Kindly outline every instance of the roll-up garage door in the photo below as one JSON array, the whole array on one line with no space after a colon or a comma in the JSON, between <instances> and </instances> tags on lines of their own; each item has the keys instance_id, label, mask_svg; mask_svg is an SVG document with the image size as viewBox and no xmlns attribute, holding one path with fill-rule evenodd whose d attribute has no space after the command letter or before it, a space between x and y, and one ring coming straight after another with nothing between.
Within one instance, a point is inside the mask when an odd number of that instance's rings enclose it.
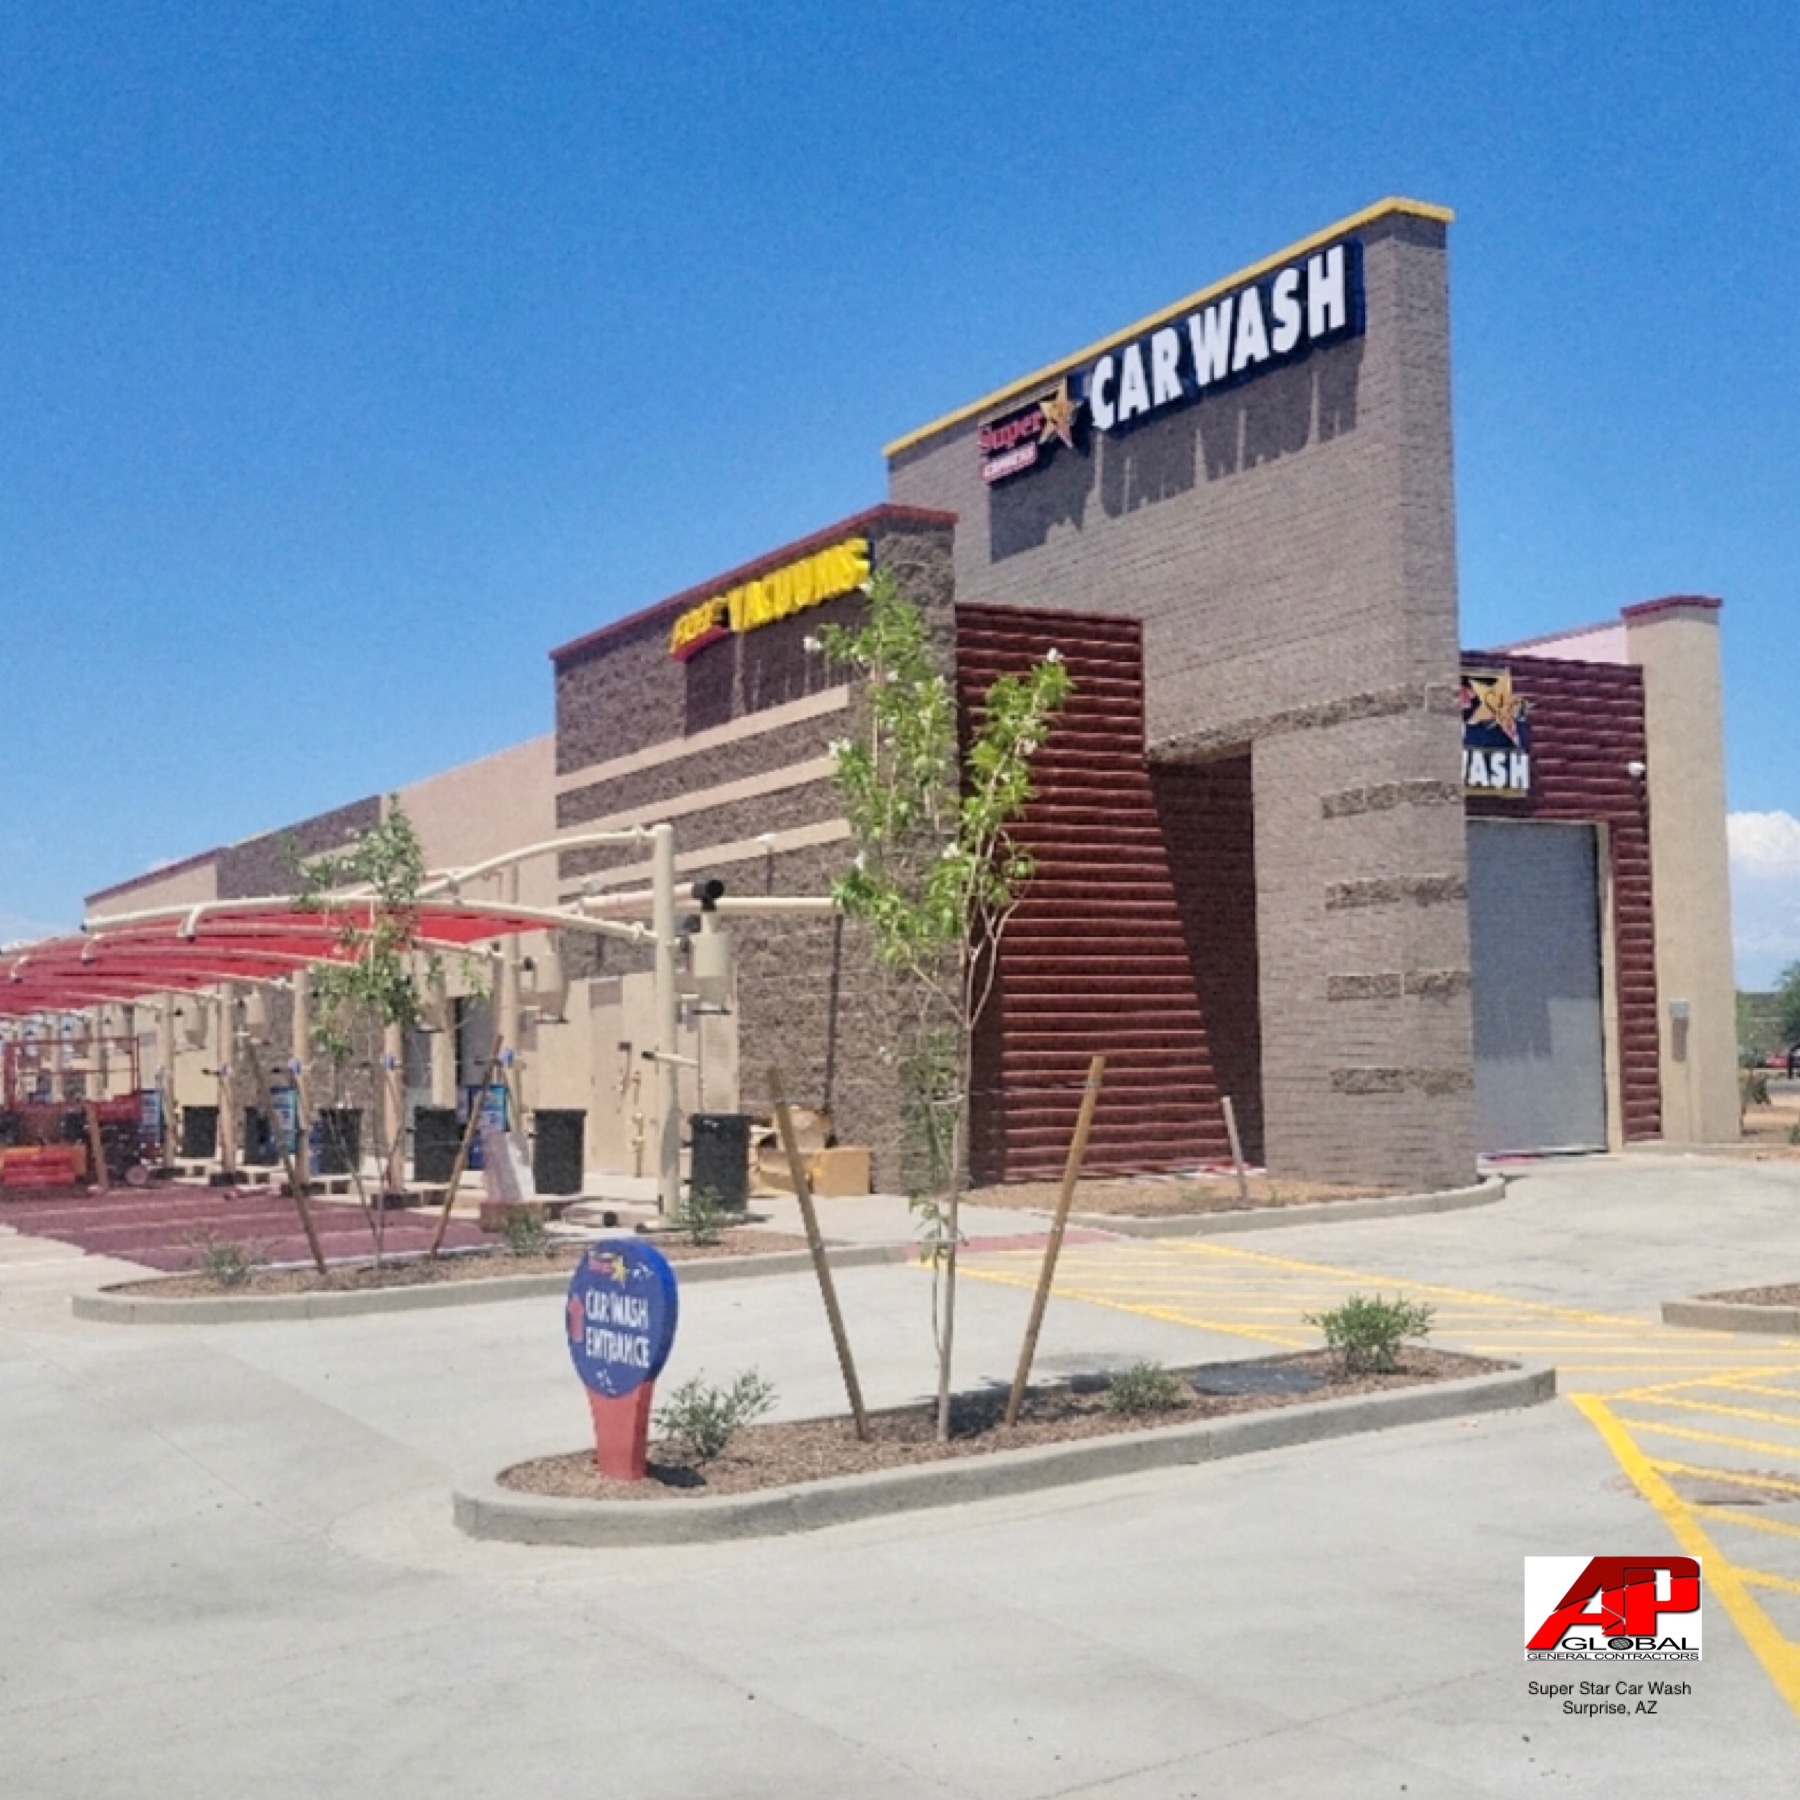
<instances>
[{"instance_id":1,"label":"roll-up garage door","mask_svg":"<svg viewBox=\"0 0 1800 1800\"><path fill-rule=\"evenodd\" d=\"M1470 820L1468 830L1476 1098L1480 1147L1485 1152L1605 1148L1606 1131L1599 890L1596 831L1589 825Z\"/></svg>"}]
</instances>

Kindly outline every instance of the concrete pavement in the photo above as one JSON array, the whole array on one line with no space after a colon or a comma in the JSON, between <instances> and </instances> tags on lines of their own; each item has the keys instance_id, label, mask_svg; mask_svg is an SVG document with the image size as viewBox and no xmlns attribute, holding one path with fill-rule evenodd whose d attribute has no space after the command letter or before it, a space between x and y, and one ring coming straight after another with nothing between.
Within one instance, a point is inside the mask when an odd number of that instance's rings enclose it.
<instances>
[{"instance_id":1,"label":"concrete pavement","mask_svg":"<svg viewBox=\"0 0 1800 1800\"><path fill-rule=\"evenodd\" d=\"M1499 1205L1435 1217L1297 1228L1230 1240L1268 1265L1133 1243L1208 1281L1173 1299L1104 1275L1111 1249L1072 1249L1068 1288L1047 1322L1042 1369L1256 1353L1245 1323L1287 1332L1292 1319L1249 1309L1351 1284L1457 1289L1468 1316L1443 1342L1488 1331L1566 1330L1565 1356L1594 1363L1580 1396L1630 1420L1638 1469L1573 1401L767 1541L661 1550L573 1551L470 1542L452 1529L447 1496L458 1473L581 1443L587 1420L551 1301L311 1323L135 1330L71 1320L66 1295L130 1271L0 1235L0 1769L8 1797L479 1795L579 1782L645 1795L845 1796L1519 1795L1621 1782L1642 1795L1785 1792L1800 1730L1780 1677L1800 1620L1800 1534L1739 1525L1719 1564L1765 1576L1748 1634L1709 1578L1705 1660L1656 1718L1571 1718L1528 1692L1521 1633L1521 1556L1676 1551L1683 1519L1644 1495L1660 1461L1717 1459L1774 1480L1799 1463L1800 1368L1788 1346L1718 1342L1657 1324L1656 1305L1677 1295L1800 1275L1800 1167L1633 1157L1535 1169ZM666 1382L760 1365L794 1415L837 1403L831 1347L806 1277L694 1287ZM897 1265L844 1271L838 1282L872 1404L924 1393L932 1375L924 1272ZM1005 1250L973 1255L959 1334L963 1380L1009 1375L1027 1300ZM1649 1385L1769 1416L1734 1422L1626 1398ZM1642 1346L1611 1374L1580 1320ZM1700 1390L1672 1389L1661 1337L1684 1343ZM1787 1526L1780 1490L1771 1505L1722 1509ZM1721 1438L1654 1439L1643 1419Z\"/></svg>"}]
</instances>

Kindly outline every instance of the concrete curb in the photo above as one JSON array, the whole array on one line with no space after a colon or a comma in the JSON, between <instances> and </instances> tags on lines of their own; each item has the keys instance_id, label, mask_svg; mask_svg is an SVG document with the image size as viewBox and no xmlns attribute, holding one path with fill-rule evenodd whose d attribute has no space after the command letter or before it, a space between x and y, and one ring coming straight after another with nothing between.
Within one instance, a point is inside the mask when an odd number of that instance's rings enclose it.
<instances>
[{"instance_id":1,"label":"concrete curb","mask_svg":"<svg viewBox=\"0 0 1800 1800\"><path fill-rule=\"evenodd\" d=\"M202 1296L166 1299L108 1291L70 1296L73 1317L93 1322L142 1325L212 1325L258 1322L322 1320L349 1316L466 1306L563 1293L569 1284L569 1272L549 1272L405 1288L256 1296ZM683 1262L677 1265L682 1285L811 1271L811 1257L807 1251L785 1251L759 1255ZM912 1246L846 1245L828 1247L828 1259L834 1270L910 1259Z\"/></svg>"},{"instance_id":2,"label":"concrete curb","mask_svg":"<svg viewBox=\"0 0 1800 1800\"><path fill-rule=\"evenodd\" d=\"M598 1502L521 1494L484 1479L463 1483L453 1495L454 1524L467 1535L489 1540L582 1547L666 1545L788 1534L879 1516L1017 1494L1160 1468L1193 1464L1410 1424L1537 1404L1555 1396L1555 1369L1539 1367L1246 1414L1185 1426L1158 1428L789 1486L753 1494L682 1500Z\"/></svg>"},{"instance_id":3,"label":"concrete curb","mask_svg":"<svg viewBox=\"0 0 1800 1800\"><path fill-rule=\"evenodd\" d=\"M1729 1332L1800 1335L1800 1307L1764 1305L1725 1301L1690 1300L1665 1302L1660 1309L1664 1325Z\"/></svg>"},{"instance_id":4,"label":"concrete curb","mask_svg":"<svg viewBox=\"0 0 1800 1800\"><path fill-rule=\"evenodd\" d=\"M1152 1238L1217 1234L1446 1212L1496 1202L1504 1196L1508 1184L1504 1176L1492 1175L1470 1187L1427 1194L1384 1197L1167 1217L1134 1217L1097 1214L1072 1214L1070 1223L1133 1237Z\"/></svg>"}]
</instances>

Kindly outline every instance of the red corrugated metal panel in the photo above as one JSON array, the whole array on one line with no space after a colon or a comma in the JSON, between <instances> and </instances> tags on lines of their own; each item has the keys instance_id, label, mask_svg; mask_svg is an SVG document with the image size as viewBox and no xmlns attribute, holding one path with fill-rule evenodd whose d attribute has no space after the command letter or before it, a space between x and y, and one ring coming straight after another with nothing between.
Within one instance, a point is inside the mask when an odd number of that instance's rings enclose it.
<instances>
[{"instance_id":1,"label":"red corrugated metal panel","mask_svg":"<svg viewBox=\"0 0 1800 1800\"><path fill-rule=\"evenodd\" d=\"M995 991L977 1039L971 1161L983 1179L1024 1179L1057 1173L1066 1154L1088 1061L1097 1052L1109 1060L1086 1163L1091 1172L1164 1168L1227 1155L1214 1037L1219 1017L1230 1017L1236 1103L1253 1147L1261 1141L1255 998L1254 909L1248 771L1223 781L1206 769L1150 775L1143 756L1142 631L1133 619L988 607L957 609L958 694L966 712L997 675L1020 670L1055 646L1074 675L1074 695L1035 765L1038 795L1016 835L1038 860L1037 874L1004 939ZM1206 929L1196 937L1205 878L1191 879L1196 869L1222 872L1233 893L1207 911ZM1228 941L1230 973L1205 997L1201 984ZM1249 989L1247 1056L1242 991Z\"/></svg>"},{"instance_id":2,"label":"red corrugated metal panel","mask_svg":"<svg viewBox=\"0 0 1800 1800\"><path fill-rule=\"evenodd\" d=\"M1470 667L1510 667L1514 688L1530 702L1531 794L1521 802L1472 794L1466 806L1471 816L1604 823L1609 829L1623 1134L1628 1142L1661 1137L1661 1082L1647 791L1643 780L1629 772L1628 765L1646 759L1642 672L1636 666L1473 654L1464 659Z\"/></svg>"}]
</instances>

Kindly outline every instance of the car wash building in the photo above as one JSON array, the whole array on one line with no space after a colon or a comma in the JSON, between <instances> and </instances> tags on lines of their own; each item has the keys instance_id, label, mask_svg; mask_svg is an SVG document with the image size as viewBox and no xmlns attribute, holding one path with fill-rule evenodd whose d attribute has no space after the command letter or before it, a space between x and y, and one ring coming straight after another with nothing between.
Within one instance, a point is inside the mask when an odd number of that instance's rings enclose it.
<instances>
[{"instance_id":1,"label":"car wash building","mask_svg":"<svg viewBox=\"0 0 1800 1800\"><path fill-rule=\"evenodd\" d=\"M804 647L820 621L855 619L870 569L886 568L924 610L965 705L997 675L1057 649L1074 675L1074 696L1037 760L1037 796L1020 831L1038 871L1004 941L996 988L978 1032L971 1156L982 1177L1035 1177L1060 1167L1090 1055L1108 1057L1089 1168L1154 1170L1225 1158L1227 1099L1249 1155L1279 1176L1430 1188L1467 1182L1479 1153L1732 1138L1737 1120L1715 600L1657 600L1550 642L1466 649L1457 624L1445 210L1388 200L907 433L887 446L888 500L555 649L555 736L428 784L427 856L445 834L496 848L511 818L541 819L551 839L660 819L676 826L680 872L774 904L740 929L729 1003L691 1010L690 1106L761 1108L771 1065L796 1100L828 1109L839 1138L873 1147L878 1185L897 1181L898 1095L884 990L857 927L816 907L854 851L832 776L831 744L856 725L855 682ZM518 1029L526 1089L587 1110L590 1161L620 1167L649 1130L637 1070L647 972L641 949L564 946L562 1008ZM551 857L536 879L546 902L599 905L642 888L641 852L592 847Z\"/></svg>"}]
</instances>

